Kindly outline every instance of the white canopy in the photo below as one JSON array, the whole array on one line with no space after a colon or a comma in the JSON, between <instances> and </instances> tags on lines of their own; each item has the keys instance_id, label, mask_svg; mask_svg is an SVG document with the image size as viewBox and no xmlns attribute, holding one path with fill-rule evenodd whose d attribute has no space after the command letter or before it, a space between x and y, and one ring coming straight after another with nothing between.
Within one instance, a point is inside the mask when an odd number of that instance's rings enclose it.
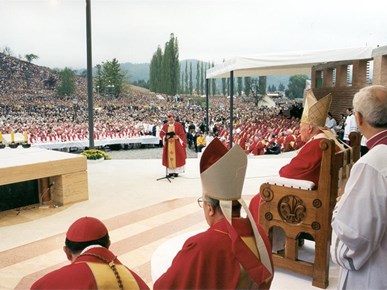
<instances>
[{"instance_id":1,"label":"white canopy","mask_svg":"<svg viewBox=\"0 0 387 290\"><path fill-rule=\"evenodd\" d=\"M206 71L206 79L230 77L230 72L234 70L234 77L255 76L284 75L305 74L310 74L312 66L329 62L344 61L366 59L371 59L372 55L373 47L363 47L361 48L338 49L314 51L306 51L279 53L264 54L255 56L243 57L236 57L229 60Z\"/></svg>"}]
</instances>

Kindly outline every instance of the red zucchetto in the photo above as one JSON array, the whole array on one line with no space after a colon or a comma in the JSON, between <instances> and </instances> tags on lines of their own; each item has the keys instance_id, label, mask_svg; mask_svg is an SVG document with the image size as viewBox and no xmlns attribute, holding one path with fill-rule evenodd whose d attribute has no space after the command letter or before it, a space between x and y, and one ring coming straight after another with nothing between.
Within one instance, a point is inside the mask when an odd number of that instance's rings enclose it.
<instances>
[{"instance_id":1,"label":"red zucchetto","mask_svg":"<svg viewBox=\"0 0 387 290\"><path fill-rule=\"evenodd\" d=\"M106 226L99 220L95 218L91 217L82 217L73 223L69 228L66 234L66 238L70 241L75 242L86 242L90 241L97 240L105 236L108 232Z\"/></svg>"}]
</instances>

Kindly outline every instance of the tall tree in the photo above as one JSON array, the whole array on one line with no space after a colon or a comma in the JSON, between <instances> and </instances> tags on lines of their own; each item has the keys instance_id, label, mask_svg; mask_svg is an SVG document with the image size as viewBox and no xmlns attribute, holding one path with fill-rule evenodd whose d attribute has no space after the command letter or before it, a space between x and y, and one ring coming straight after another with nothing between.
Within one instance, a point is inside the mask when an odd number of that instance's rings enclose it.
<instances>
[{"instance_id":1,"label":"tall tree","mask_svg":"<svg viewBox=\"0 0 387 290\"><path fill-rule=\"evenodd\" d=\"M156 52L152 58L150 68L150 87L152 91L156 92L165 93L171 95L175 95L180 89L180 71L179 54L178 41L172 32L169 41L165 43L164 54L159 46Z\"/></svg>"},{"instance_id":2,"label":"tall tree","mask_svg":"<svg viewBox=\"0 0 387 290\"><path fill-rule=\"evenodd\" d=\"M185 71L184 86L184 93L187 94L188 94L189 90L188 77L188 61L186 61L185 66Z\"/></svg>"},{"instance_id":3,"label":"tall tree","mask_svg":"<svg viewBox=\"0 0 387 290\"><path fill-rule=\"evenodd\" d=\"M175 72L175 77L174 81L176 82L174 85L175 89L175 93L179 90L180 86L180 78L179 80L180 70L179 53L178 41L176 37L175 36L174 49L174 61L175 67L174 74Z\"/></svg>"},{"instance_id":4,"label":"tall tree","mask_svg":"<svg viewBox=\"0 0 387 290\"><path fill-rule=\"evenodd\" d=\"M38 59L39 59L39 56L36 55L31 53L32 54L26 54L25 56L25 60L26 58L27 62L31 63L33 60Z\"/></svg>"},{"instance_id":5,"label":"tall tree","mask_svg":"<svg viewBox=\"0 0 387 290\"><path fill-rule=\"evenodd\" d=\"M170 36L170 40L165 45L164 55L162 63L162 67L164 72L164 81L165 87L163 92L169 95L174 95L178 92L180 77L180 69L179 58L178 45L177 38L175 38L173 32Z\"/></svg>"},{"instance_id":6,"label":"tall tree","mask_svg":"<svg viewBox=\"0 0 387 290\"><path fill-rule=\"evenodd\" d=\"M112 61L106 61L103 65L103 70L104 88L105 94L110 96L113 97L119 97L120 93L122 92L123 84L125 77L125 73L122 71L118 61L115 57Z\"/></svg>"},{"instance_id":7,"label":"tall tree","mask_svg":"<svg viewBox=\"0 0 387 290\"><path fill-rule=\"evenodd\" d=\"M258 83L258 93L262 95L266 94L266 87L267 77L265 76L259 76Z\"/></svg>"},{"instance_id":8,"label":"tall tree","mask_svg":"<svg viewBox=\"0 0 387 290\"><path fill-rule=\"evenodd\" d=\"M217 95L216 94L216 79L211 79L211 91L213 96ZM214 67L215 66L214 62L212 62L211 65L211 67Z\"/></svg>"},{"instance_id":9,"label":"tall tree","mask_svg":"<svg viewBox=\"0 0 387 290\"><path fill-rule=\"evenodd\" d=\"M74 71L67 67L60 71L59 70L60 79L60 83L58 87L57 88L57 94L59 97L70 96L74 94L75 90L75 75Z\"/></svg>"},{"instance_id":10,"label":"tall tree","mask_svg":"<svg viewBox=\"0 0 387 290\"><path fill-rule=\"evenodd\" d=\"M181 94L185 94L185 81L184 83L185 79L185 73L183 70L181 76L181 80L180 84L181 84L180 88L180 92Z\"/></svg>"},{"instance_id":11,"label":"tall tree","mask_svg":"<svg viewBox=\"0 0 387 290\"><path fill-rule=\"evenodd\" d=\"M192 62L190 62L189 80L189 95L192 95L193 93L193 83L192 68Z\"/></svg>"},{"instance_id":12,"label":"tall tree","mask_svg":"<svg viewBox=\"0 0 387 290\"><path fill-rule=\"evenodd\" d=\"M287 93L287 97L291 99L298 98L303 98L304 88L305 90L306 85L306 81L308 78L308 76L306 75L294 75L289 78L289 80Z\"/></svg>"},{"instance_id":13,"label":"tall tree","mask_svg":"<svg viewBox=\"0 0 387 290\"><path fill-rule=\"evenodd\" d=\"M200 63L201 62L197 61L196 72L196 94L199 95L200 93Z\"/></svg>"},{"instance_id":14,"label":"tall tree","mask_svg":"<svg viewBox=\"0 0 387 290\"><path fill-rule=\"evenodd\" d=\"M149 80L150 86L150 90L154 92L162 92L163 75L162 64L163 53L162 50L160 46L158 46L158 47L152 58L150 66L150 82Z\"/></svg>"},{"instance_id":15,"label":"tall tree","mask_svg":"<svg viewBox=\"0 0 387 290\"><path fill-rule=\"evenodd\" d=\"M245 95L248 96L251 94L251 78L249 77L244 77L244 87Z\"/></svg>"},{"instance_id":16,"label":"tall tree","mask_svg":"<svg viewBox=\"0 0 387 290\"><path fill-rule=\"evenodd\" d=\"M96 70L94 80L94 87L96 88L98 96L101 92L105 91L105 84L104 80L102 67L101 64L97 64L96 66Z\"/></svg>"},{"instance_id":17,"label":"tall tree","mask_svg":"<svg viewBox=\"0 0 387 290\"><path fill-rule=\"evenodd\" d=\"M221 81L222 86L221 91L222 89L222 95L225 96L226 96L227 87L226 87L227 85L226 80L227 82L226 78L222 78ZM225 62L225 59L223 59L223 62Z\"/></svg>"},{"instance_id":18,"label":"tall tree","mask_svg":"<svg viewBox=\"0 0 387 290\"><path fill-rule=\"evenodd\" d=\"M222 88L222 95L225 96L226 96L227 86L226 82L227 80L226 78L222 78L221 80Z\"/></svg>"},{"instance_id":19,"label":"tall tree","mask_svg":"<svg viewBox=\"0 0 387 290\"><path fill-rule=\"evenodd\" d=\"M242 94L242 89L243 91L242 84L242 77L238 77L237 80L237 87L238 95L241 96Z\"/></svg>"},{"instance_id":20,"label":"tall tree","mask_svg":"<svg viewBox=\"0 0 387 290\"><path fill-rule=\"evenodd\" d=\"M211 79L212 86L211 84L212 91L212 95L215 96L216 94L216 88L217 90L216 85L216 79L212 78L214 79ZM211 67L214 67L214 63L213 61Z\"/></svg>"},{"instance_id":21,"label":"tall tree","mask_svg":"<svg viewBox=\"0 0 387 290\"><path fill-rule=\"evenodd\" d=\"M6 46L2 48L2 51L5 55L9 56L13 56L13 53L10 47Z\"/></svg>"},{"instance_id":22,"label":"tall tree","mask_svg":"<svg viewBox=\"0 0 387 290\"><path fill-rule=\"evenodd\" d=\"M204 83L205 75L204 70L205 72L205 67L206 63L202 62L201 62L200 79L200 95L203 95L204 93Z\"/></svg>"}]
</instances>

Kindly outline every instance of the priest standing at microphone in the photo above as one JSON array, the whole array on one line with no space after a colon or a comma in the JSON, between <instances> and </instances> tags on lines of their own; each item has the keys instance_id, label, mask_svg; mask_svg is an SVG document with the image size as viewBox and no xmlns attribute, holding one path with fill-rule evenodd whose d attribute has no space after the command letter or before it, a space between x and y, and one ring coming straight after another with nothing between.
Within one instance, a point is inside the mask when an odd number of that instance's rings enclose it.
<instances>
[{"instance_id":1,"label":"priest standing at microphone","mask_svg":"<svg viewBox=\"0 0 387 290\"><path fill-rule=\"evenodd\" d=\"M164 124L160 133L160 137L163 141L163 148L162 163L167 169L167 173L168 177L177 177L179 173L183 173L185 169L186 157L186 148L187 144L185 131L181 123L175 121L174 117L170 112L167 116L167 123Z\"/></svg>"}]
</instances>

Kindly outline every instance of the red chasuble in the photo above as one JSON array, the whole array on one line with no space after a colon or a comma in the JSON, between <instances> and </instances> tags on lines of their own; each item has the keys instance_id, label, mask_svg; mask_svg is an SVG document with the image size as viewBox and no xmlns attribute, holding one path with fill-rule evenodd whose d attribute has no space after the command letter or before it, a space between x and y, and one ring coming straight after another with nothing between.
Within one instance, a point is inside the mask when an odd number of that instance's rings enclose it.
<instances>
[{"instance_id":1,"label":"red chasuble","mask_svg":"<svg viewBox=\"0 0 387 290\"><path fill-rule=\"evenodd\" d=\"M310 141L303 146L295 157L293 157L289 164L285 165L280 169L279 174L282 177L295 179L306 180L314 182L317 187L318 184L322 154L322 150L320 147L321 138Z\"/></svg>"},{"instance_id":2,"label":"red chasuble","mask_svg":"<svg viewBox=\"0 0 387 290\"><path fill-rule=\"evenodd\" d=\"M227 221L224 219L215 224L206 231L190 238L184 243L183 247L175 257L170 267L154 284L154 289L244 289L248 288L253 289L270 289L271 280L265 284L261 284L259 288L257 284L253 282L244 270L241 270L240 264L232 252L232 241L228 234L227 225ZM237 218L232 221L233 226L241 237L242 239L254 237L249 220L242 218ZM258 227L264 241L266 248L271 252L270 244L268 239L261 227ZM262 263L256 258L257 267L261 267ZM238 254L243 255L243 253Z\"/></svg>"},{"instance_id":3,"label":"red chasuble","mask_svg":"<svg viewBox=\"0 0 387 290\"><path fill-rule=\"evenodd\" d=\"M99 289L118 289L118 284L113 271L108 264L93 256L90 256L86 254L98 255L109 261L113 260L120 274L124 289L149 289L145 282L136 274L121 264L114 254L107 249L102 247L96 247L88 250L69 265L63 267L47 274L33 284L31 289Z\"/></svg>"},{"instance_id":4,"label":"red chasuble","mask_svg":"<svg viewBox=\"0 0 387 290\"><path fill-rule=\"evenodd\" d=\"M185 150L187 144L185 131L184 130L182 124L178 122L174 122L173 126L168 124L169 123L164 124L160 133L160 138L165 140L163 148L162 161L163 166L170 168L175 168L180 167L185 165L186 161L186 148ZM164 138L168 132L174 132L180 139L172 139L174 138L168 139Z\"/></svg>"}]
</instances>

